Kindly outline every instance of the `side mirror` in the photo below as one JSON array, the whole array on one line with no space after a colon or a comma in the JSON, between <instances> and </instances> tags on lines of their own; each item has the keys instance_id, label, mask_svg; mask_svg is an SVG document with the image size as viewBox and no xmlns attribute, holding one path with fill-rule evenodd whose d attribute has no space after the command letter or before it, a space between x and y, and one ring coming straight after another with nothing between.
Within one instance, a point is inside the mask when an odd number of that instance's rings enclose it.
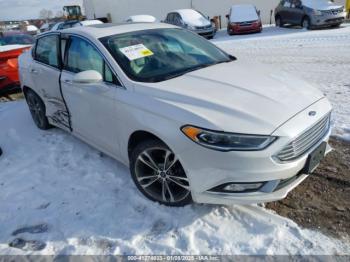
<instances>
[{"instance_id":1,"label":"side mirror","mask_svg":"<svg viewBox=\"0 0 350 262\"><path fill-rule=\"evenodd\" d=\"M103 78L101 74L98 72L94 70L87 70L89 71L84 71L76 74L73 79L73 83L80 84L93 84L97 83L102 82Z\"/></svg>"},{"instance_id":2,"label":"side mirror","mask_svg":"<svg viewBox=\"0 0 350 262\"><path fill-rule=\"evenodd\" d=\"M229 19L229 14L228 15L227 13L226 18Z\"/></svg>"},{"instance_id":3,"label":"side mirror","mask_svg":"<svg viewBox=\"0 0 350 262\"><path fill-rule=\"evenodd\" d=\"M257 13L259 17L261 14L261 10L258 10Z\"/></svg>"}]
</instances>

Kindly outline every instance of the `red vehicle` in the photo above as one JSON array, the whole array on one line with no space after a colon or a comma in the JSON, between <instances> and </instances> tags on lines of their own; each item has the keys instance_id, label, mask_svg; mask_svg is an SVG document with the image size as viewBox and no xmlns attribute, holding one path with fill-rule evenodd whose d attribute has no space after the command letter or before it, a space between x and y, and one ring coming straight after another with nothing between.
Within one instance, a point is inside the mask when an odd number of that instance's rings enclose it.
<instances>
[{"instance_id":1,"label":"red vehicle","mask_svg":"<svg viewBox=\"0 0 350 262\"><path fill-rule=\"evenodd\" d=\"M230 14L226 16L229 19L228 24L228 34L230 35L248 33L257 33L262 31L262 24L259 12L254 5L248 4L243 4L239 5L235 5L231 7Z\"/></svg>"},{"instance_id":2,"label":"red vehicle","mask_svg":"<svg viewBox=\"0 0 350 262\"><path fill-rule=\"evenodd\" d=\"M14 91L19 89L18 61L19 55L24 51L29 49L30 45L34 43L34 38L29 35L18 33L9 33L7 34L3 34L0 38L0 96Z\"/></svg>"}]
</instances>

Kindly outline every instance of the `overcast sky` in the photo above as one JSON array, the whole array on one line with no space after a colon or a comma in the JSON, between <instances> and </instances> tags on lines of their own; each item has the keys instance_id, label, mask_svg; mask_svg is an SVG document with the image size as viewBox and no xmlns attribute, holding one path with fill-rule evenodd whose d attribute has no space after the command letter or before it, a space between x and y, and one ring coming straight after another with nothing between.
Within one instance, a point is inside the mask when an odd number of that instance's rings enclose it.
<instances>
[{"instance_id":1,"label":"overcast sky","mask_svg":"<svg viewBox=\"0 0 350 262\"><path fill-rule=\"evenodd\" d=\"M55 15L57 11L62 11L63 6L66 5L77 4L82 6L83 0L0 0L0 20L18 20L35 18L39 18L39 13L41 9L47 9L52 10L54 15Z\"/></svg>"}]
</instances>

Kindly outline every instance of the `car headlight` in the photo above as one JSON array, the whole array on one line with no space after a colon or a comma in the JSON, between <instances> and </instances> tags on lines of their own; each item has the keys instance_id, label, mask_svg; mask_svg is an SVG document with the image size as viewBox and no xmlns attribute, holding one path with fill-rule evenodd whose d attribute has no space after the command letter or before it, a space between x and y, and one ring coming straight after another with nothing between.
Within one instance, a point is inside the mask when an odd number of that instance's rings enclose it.
<instances>
[{"instance_id":1,"label":"car headlight","mask_svg":"<svg viewBox=\"0 0 350 262\"><path fill-rule=\"evenodd\" d=\"M221 151L256 151L263 150L275 141L277 137L261 135L253 135L243 134L229 133L217 131L213 131L187 125L181 128L181 131L189 138L193 141L205 147L216 150Z\"/></svg>"},{"instance_id":2,"label":"car headlight","mask_svg":"<svg viewBox=\"0 0 350 262\"><path fill-rule=\"evenodd\" d=\"M188 30L196 30L195 26L194 26L187 24L185 25Z\"/></svg>"}]
</instances>

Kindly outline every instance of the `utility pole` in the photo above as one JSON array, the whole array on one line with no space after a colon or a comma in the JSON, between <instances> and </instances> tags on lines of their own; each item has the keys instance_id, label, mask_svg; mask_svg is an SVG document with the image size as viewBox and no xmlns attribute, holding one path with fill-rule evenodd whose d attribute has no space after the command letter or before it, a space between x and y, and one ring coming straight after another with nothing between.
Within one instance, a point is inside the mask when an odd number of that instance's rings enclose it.
<instances>
[{"instance_id":1,"label":"utility pole","mask_svg":"<svg viewBox=\"0 0 350 262\"><path fill-rule=\"evenodd\" d=\"M191 9L193 9L193 0L191 0L190 4L191 2Z\"/></svg>"}]
</instances>

